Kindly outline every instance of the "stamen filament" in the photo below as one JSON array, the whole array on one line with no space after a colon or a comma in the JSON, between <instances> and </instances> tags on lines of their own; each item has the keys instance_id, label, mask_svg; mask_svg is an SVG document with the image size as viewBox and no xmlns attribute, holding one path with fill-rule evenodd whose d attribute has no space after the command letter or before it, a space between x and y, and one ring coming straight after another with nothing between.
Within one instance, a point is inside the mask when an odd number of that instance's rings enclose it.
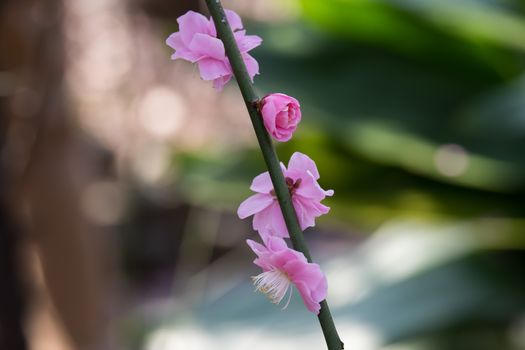
<instances>
[{"instance_id":1,"label":"stamen filament","mask_svg":"<svg viewBox=\"0 0 525 350\"><path fill-rule=\"evenodd\" d=\"M283 309L287 307L291 298L291 282L289 278L286 273L277 269L264 272L256 276L252 277L254 283L257 291L260 291L267 295L268 298L275 304L279 304L285 296L289 289L290 291L290 295L286 304Z\"/></svg>"}]
</instances>

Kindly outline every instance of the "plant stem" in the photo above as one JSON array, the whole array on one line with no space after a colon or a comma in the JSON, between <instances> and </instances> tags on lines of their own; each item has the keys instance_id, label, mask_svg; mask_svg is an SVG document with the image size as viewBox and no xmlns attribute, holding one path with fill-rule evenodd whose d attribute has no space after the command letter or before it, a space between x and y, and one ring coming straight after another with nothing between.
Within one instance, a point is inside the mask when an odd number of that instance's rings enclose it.
<instances>
[{"instance_id":1,"label":"plant stem","mask_svg":"<svg viewBox=\"0 0 525 350\"><path fill-rule=\"evenodd\" d=\"M304 254L310 263L312 260L301 230L281 168L271 139L264 126L262 118L257 109L257 103L259 99L254 90L245 65L221 4L220 0L205 0L216 27L218 35L225 47L226 53L245 102L265 161L268 169L281 210L294 248ZM318 318L329 350L339 350L345 348L338 335L326 299L321 304L321 308Z\"/></svg>"}]
</instances>

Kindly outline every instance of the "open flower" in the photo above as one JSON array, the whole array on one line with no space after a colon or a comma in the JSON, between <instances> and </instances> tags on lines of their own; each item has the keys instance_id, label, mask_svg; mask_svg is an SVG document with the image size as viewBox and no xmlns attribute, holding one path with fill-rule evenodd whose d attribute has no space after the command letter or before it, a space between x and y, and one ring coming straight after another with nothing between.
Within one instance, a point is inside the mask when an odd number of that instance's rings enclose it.
<instances>
[{"instance_id":1,"label":"open flower","mask_svg":"<svg viewBox=\"0 0 525 350\"><path fill-rule=\"evenodd\" d=\"M303 254L287 247L283 239L278 237L269 237L265 246L249 239L247 243L257 256L253 263L262 268L263 272L256 276L252 277L257 290L265 293L273 303L279 304L289 292L288 300L283 308L287 307L292 294L292 284L295 285L299 292L307 309L313 313L318 314L320 309L320 302L326 298L327 292L327 281L318 264L313 263L309 263Z\"/></svg>"},{"instance_id":2,"label":"open flower","mask_svg":"<svg viewBox=\"0 0 525 350\"><path fill-rule=\"evenodd\" d=\"M330 208L320 203L327 196L333 196L334 190L323 190L317 182L320 176L315 163L310 157L295 151L288 164L288 169L281 162L281 167L287 183L299 223L302 230L315 225L315 218L327 213ZM254 214L253 227L264 238L275 235L283 237L289 237L282 213L273 188L269 173L265 172L255 177L249 189L258 193L243 201L238 209L238 216L242 219Z\"/></svg>"},{"instance_id":3,"label":"open flower","mask_svg":"<svg viewBox=\"0 0 525 350\"><path fill-rule=\"evenodd\" d=\"M301 119L300 103L294 98L281 93L274 93L266 96L261 100L260 109L265 127L269 134L276 140L280 142L284 142L290 140Z\"/></svg>"},{"instance_id":4,"label":"open flower","mask_svg":"<svg viewBox=\"0 0 525 350\"><path fill-rule=\"evenodd\" d=\"M233 76L232 69L228 59L226 56L224 46L221 40L217 38L217 33L213 20L207 18L200 14L193 11L189 11L177 19L179 26L179 32L172 33L166 40L166 44L176 51L171 57L173 59L183 59L193 63L197 63L201 77L205 80L212 80L216 89L221 90L224 86ZM251 79L257 74L259 74L259 67L257 61L252 57L247 52L260 45L262 41L260 37L252 35L246 35L241 19L234 11L229 10L225 10L226 16L231 27L234 32L234 36Z\"/></svg>"}]
</instances>

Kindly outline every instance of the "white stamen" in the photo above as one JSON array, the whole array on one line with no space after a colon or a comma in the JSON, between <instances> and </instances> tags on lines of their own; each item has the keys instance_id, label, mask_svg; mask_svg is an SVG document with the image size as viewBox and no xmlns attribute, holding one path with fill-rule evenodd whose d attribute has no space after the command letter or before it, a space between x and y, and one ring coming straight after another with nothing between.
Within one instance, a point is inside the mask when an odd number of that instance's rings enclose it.
<instances>
[{"instance_id":1,"label":"white stamen","mask_svg":"<svg viewBox=\"0 0 525 350\"><path fill-rule=\"evenodd\" d=\"M275 304L279 304L285 296L288 290L290 290L290 294L288 298L287 302L283 308L284 309L287 307L290 301L292 293L291 282L287 274L281 270L275 269L268 271L264 272L256 276L252 277L254 283L257 291L260 291L267 295L270 300Z\"/></svg>"}]
</instances>

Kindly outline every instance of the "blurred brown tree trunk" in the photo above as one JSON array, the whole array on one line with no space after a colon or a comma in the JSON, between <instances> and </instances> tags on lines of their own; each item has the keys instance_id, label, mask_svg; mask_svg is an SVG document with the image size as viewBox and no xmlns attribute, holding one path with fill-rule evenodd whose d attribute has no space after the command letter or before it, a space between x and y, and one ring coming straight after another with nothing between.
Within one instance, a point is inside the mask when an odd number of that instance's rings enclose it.
<instances>
[{"instance_id":1,"label":"blurred brown tree trunk","mask_svg":"<svg viewBox=\"0 0 525 350\"><path fill-rule=\"evenodd\" d=\"M0 287L0 331L0 349L23 350L27 349L27 344L24 336L23 323L23 315L24 311L19 272L20 270L17 264L16 254L18 246L19 232L16 232L15 226L12 222L8 208L7 197L9 185L5 162L0 162ZM5 88L0 93L0 151L5 150L7 132L9 123L8 116L8 103ZM6 2L0 2L0 19L5 18L6 10ZM6 60L0 55L0 73L8 69ZM0 25L0 33L4 32L4 26L2 22ZM0 42L0 52L4 52L5 47ZM3 76L4 86L8 76Z\"/></svg>"},{"instance_id":2,"label":"blurred brown tree trunk","mask_svg":"<svg viewBox=\"0 0 525 350\"><path fill-rule=\"evenodd\" d=\"M8 173L9 193L5 198L9 198L9 211L36 249L44 276L46 290L66 334L75 349L107 349L109 324L107 299L108 277L104 252L99 241L101 237L84 217L80 205L82 192L93 179L93 170L97 164L93 151L81 136L69 114L66 98L63 87L65 63L62 1L56 0L39 1L33 0L3 0L0 21L0 51L3 55L0 69L15 79L10 82L7 103L9 110L1 119L6 131L2 157ZM25 348L21 339L19 345L0 348L12 350ZM0 323L0 334L10 331L4 323ZM10 243L10 254L15 255L14 244ZM6 299L16 299L16 295L8 295ZM18 308L14 313L21 314Z\"/></svg>"}]
</instances>

